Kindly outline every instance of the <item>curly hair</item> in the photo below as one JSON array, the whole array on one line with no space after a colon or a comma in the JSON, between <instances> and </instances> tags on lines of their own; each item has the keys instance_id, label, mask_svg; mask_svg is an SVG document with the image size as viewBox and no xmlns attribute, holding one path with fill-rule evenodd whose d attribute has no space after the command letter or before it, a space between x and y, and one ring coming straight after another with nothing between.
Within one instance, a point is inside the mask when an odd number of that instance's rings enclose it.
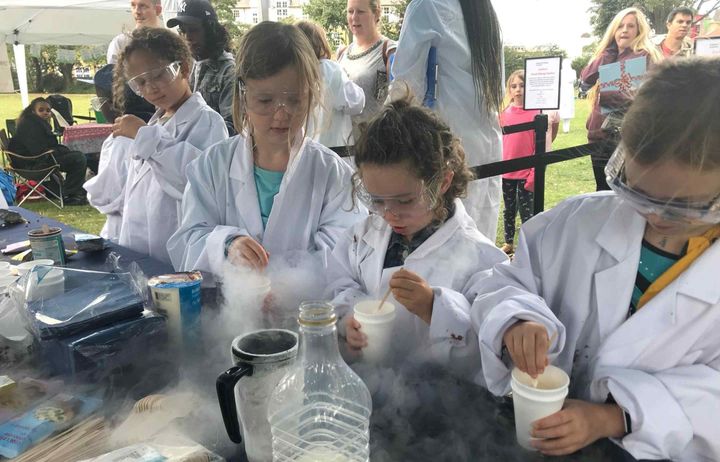
<instances>
[{"instance_id":1,"label":"curly hair","mask_svg":"<svg viewBox=\"0 0 720 462\"><path fill-rule=\"evenodd\" d=\"M31 101L27 107L25 107L16 120L16 124L19 125L27 118L34 115L35 106L40 103L47 103L52 109L52 105L49 100L43 97L37 97Z\"/></svg>"},{"instance_id":2,"label":"curly hair","mask_svg":"<svg viewBox=\"0 0 720 462\"><path fill-rule=\"evenodd\" d=\"M447 124L431 111L415 104L410 92L406 90L404 97L390 103L362 129L358 140L353 149L357 170L353 177L353 189L357 185L362 175L361 171L364 164L387 165L405 164L411 172L427 185L439 188L438 179L448 172L453 172L453 178L449 187L440 200L435 201L433 213L437 220L442 221L446 220L454 199L466 196L468 183L475 177L466 164L464 151L458 138L454 136ZM432 195L440 191L427 191Z\"/></svg>"},{"instance_id":3,"label":"curly hair","mask_svg":"<svg viewBox=\"0 0 720 462\"><path fill-rule=\"evenodd\" d=\"M160 65L177 61L181 62L181 72L186 78L189 74L192 61L191 53L185 40L175 33L164 28L142 27L133 31L130 35L131 40L120 55L114 70L113 83L113 105L115 110L120 113L125 113L125 86L127 81L126 70L127 62L131 54L141 50L151 54L158 59Z\"/></svg>"},{"instance_id":4,"label":"curly hair","mask_svg":"<svg viewBox=\"0 0 720 462\"><path fill-rule=\"evenodd\" d=\"M231 39L227 29L222 24L215 20L203 20L203 27L205 43L205 49L209 54L209 58L216 59L220 57L225 52L232 52Z\"/></svg>"},{"instance_id":5,"label":"curly hair","mask_svg":"<svg viewBox=\"0 0 720 462\"><path fill-rule=\"evenodd\" d=\"M321 100L322 86L318 61L308 39L298 27L294 25L268 21L263 21L252 28L242 36L236 59L236 76L239 83L271 77L289 66L294 67L297 71L300 81L301 87L308 92L308 101L305 117L306 123L310 118L314 109ZM244 107L243 98L238 85L236 84L233 101L233 120L236 131L241 134L248 126L247 114Z\"/></svg>"}]
</instances>

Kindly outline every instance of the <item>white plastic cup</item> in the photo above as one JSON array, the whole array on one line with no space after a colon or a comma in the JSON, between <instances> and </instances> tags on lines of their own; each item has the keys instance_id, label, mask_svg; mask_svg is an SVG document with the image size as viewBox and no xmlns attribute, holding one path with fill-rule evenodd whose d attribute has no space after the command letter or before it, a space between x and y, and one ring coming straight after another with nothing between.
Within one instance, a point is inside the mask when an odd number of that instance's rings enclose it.
<instances>
[{"instance_id":1,"label":"white plastic cup","mask_svg":"<svg viewBox=\"0 0 720 462\"><path fill-rule=\"evenodd\" d=\"M55 262L51 259L38 259L35 260L24 262L16 266L17 271L20 276L22 276L32 270L36 266L40 265L47 266L53 266Z\"/></svg>"},{"instance_id":2,"label":"white plastic cup","mask_svg":"<svg viewBox=\"0 0 720 462\"><path fill-rule=\"evenodd\" d=\"M362 349L362 356L364 361L371 363L378 363L384 360L390 350L393 331L393 326L396 315L396 308L392 303L385 301L380 309L378 309L381 300L368 300L357 303L354 307L354 317L361 325L361 330L367 337L367 341L368 345Z\"/></svg>"},{"instance_id":3,"label":"white plastic cup","mask_svg":"<svg viewBox=\"0 0 720 462\"><path fill-rule=\"evenodd\" d=\"M513 394L513 400L517 441L524 449L535 450L530 444L532 438L530 434L532 427L532 423L561 410L568 392L569 376L560 368L551 365L546 367L544 372L537 377L537 387L534 387L532 377L516 368L513 369L511 376L511 387Z\"/></svg>"}]
</instances>

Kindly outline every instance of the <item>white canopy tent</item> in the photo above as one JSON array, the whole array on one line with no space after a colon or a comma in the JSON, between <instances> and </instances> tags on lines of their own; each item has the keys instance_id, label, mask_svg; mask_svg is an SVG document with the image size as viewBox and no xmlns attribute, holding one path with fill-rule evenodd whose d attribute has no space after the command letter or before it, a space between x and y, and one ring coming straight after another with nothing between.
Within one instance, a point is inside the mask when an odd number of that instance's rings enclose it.
<instances>
[{"instance_id":1,"label":"white canopy tent","mask_svg":"<svg viewBox=\"0 0 720 462\"><path fill-rule=\"evenodd\" d=\"M28 93L24 46L30 44L67 45L107 45L119 32L132 30L134 23L131 14L129 0L0 0L0 43L13 43L23 106L28 104ZM176 10L177 0L163 0L164 14L166 20L173 16Z\"/></svg>"}]
</instances>

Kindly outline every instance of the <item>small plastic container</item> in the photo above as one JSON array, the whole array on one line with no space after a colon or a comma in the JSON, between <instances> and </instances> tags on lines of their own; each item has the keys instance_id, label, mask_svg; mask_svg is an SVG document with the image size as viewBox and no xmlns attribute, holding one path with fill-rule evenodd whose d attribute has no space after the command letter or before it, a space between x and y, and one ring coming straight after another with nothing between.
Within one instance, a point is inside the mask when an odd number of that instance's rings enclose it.
<instances>
[{"instance_id":1,"label":"small plastic container","mask_svg":"<svg viewBox=\"0 0 720 462\"><path fill-rule=\"evenodd\" d=\"M534 421L541 419L561 410L568 392L569 382L569 377L563 370L555 366L550 365L545 368L544 372L537 377L537 387L533 386L533 378L515 367L511 374L511 388L513 392L513 401L516 429L517 442L525 449L535 450L530 444L532 438L530 432Z\"/></svg>"},{"instance_id":2,"label":"small plastic container","mask_svg":"<svg viewBox=\"0 0 720 462\"><path fill-rule=\"evenodd\" d=\"M33 260L21 263L15 267L17 271L19 276L23 276L31 270L36 266L40 265L45 266L53 266L55 262L51 259L36 259L38 260Z\"/></svg>"},{"instance_id":3,"label":"small plastic container","mask_svg":"<svg viewBox=\"0 0 720 462\"><path fill-rule=\"evenodd\" d=\"M368 300L357 303L354 307L354 317L361 325L361 330L367 337L368 346L362 349L362 354L363 360L369 363L380 363L387 357L392 345L393 326L396 315L396 307L391 303L386 301L380 309L378 309L381 300Z\"/></svg>"},{"instance_id":4,"label":"small plastic container","mask_svg":"<svg viewBox=\"0 0 720 462\"><path fill-rule=\"evenodd\" d=\"M26 293L28 302L43 299L48 299L63 294L65 289L65 276L62 269L54 268L42 268L35 265L29 272Z\"/></svg>"}]
</instances>

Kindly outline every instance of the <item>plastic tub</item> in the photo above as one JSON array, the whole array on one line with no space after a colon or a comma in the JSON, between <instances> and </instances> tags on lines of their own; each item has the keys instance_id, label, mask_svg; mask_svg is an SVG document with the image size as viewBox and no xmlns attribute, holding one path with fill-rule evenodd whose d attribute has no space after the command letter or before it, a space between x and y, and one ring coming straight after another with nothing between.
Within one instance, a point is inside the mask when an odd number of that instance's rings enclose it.
<instances>
[{"instance_id":1,"label":"plastic tub","mask_svg":"<svg viewBox=\"0 0 720 462\"><path fill-rule=\"evenodd\" d=\"M361 325L361 330L367 337L367 347L363 348L362 353L363 360L372 363L377 363L383 361L387 356L391 347L394 321L396 316L396 308L391 302L384 302L382 307L378 309L381 300L367 300L359 303L354 306L354 317Z\"/></svg>"}]
</instances>

